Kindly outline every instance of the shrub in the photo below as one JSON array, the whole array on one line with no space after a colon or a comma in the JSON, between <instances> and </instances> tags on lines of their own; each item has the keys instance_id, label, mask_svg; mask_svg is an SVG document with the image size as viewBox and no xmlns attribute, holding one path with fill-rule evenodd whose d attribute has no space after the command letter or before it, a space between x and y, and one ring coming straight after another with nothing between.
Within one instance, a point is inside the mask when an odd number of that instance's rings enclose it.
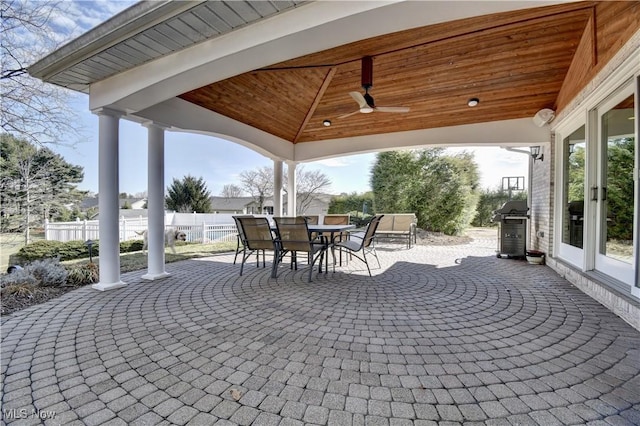
<instances>
[{"instance_id":1,"label":"shrub","mask_svg":"<svg viewBox=\"0 0 640 426\"><path fill-rule=\"evenodd\" d=\"M143 240L130 240L126 241L120 242L120 253L126 253L130 252L141 251L143 247Z\"/></svg>"},{"instance_id":2,"label":"shrub","mask_svg":"<svg viewBox=\"0 0 640 426\"><path fill-rule=\"evenodd\" d=\"M12 296L20 298L32 298L35 294L38 288L34 285L24 283L22 284L11 284L6 286L2 288L1 293L3 297Z\"/></svg>"},{"instance_id":3,"label":"shrub","mask_svg":"<svg viewBox=\"0 0 640 426\"><path fill-rule=\"evenodd\" d=\"M17 253L20 263L25 263L39 259L52 258L58 258L62 261L89 258L89 250L84 241L78 240L66 242L52 241L42 240L31 243L21 248ZM120 253L139 251L142 250L143 240L128 240L120 243ZM92 246L92 256L99 256L99 243L96 239Z\"/></svg>"},{"instance_id":4,"label":"shrub","mask_svg":"<svg viewBox=\"0 0 640 426\"><path fill-rule=\"evenodd\" d=\"M37 285L45 287L57 287L65 285L68 273L66 269L60 264L58 259L45 259L41 260L37 260L27 265L24 269L25 272L35 278Z\"/></svg>"},{"instance_id":5,"label":"shrub","mask_svg":"<svg viewBox=\"0 0 640 426\"><path fill-rule=\"evenodd\" d=\"M4 289L14 286L33 286L37 285L37 281L34 276L30 274L24 269L19 269L12 273L0 276L0 286L3 290L4 295Z\"/></svg>"},{"instance_id":6,"label":"shrub","mask_svg":"<svg viewBox=\"0 0 640 426\"><path fill-rule=\"evenodd\" d=\"M85 264L80 264L69 266L68 269L67 284L77 286L91 284L95 283L99 281L99 271L98 266L94 263L90 262Z\"/></svg>"}]
</instances>

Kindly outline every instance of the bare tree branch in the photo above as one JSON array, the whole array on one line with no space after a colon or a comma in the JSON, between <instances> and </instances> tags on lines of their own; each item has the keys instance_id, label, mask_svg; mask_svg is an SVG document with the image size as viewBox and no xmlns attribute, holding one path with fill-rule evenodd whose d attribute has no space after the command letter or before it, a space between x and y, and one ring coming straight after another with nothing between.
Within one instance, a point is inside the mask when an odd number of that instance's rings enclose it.
<instances>
[{"instance_id":1,"label":"bare tree branch","mask_svg":"<svg viewBox=\"0 0 640 426\"><path fill-rule=\"evenodd\" d=\"M81 122L77 114L69 104L73 94L69 90L43 82L28 75L27 66L51 51L61 43L60 37L50 26L53 14L63 14L67 4L63 2L47 1L3 0L0 7L1 22L0 33L0 55L1 59L0 84L0 123L2 130L39 145L50 144L74 144L82 139L84 129L78 124Z\"/></svg>"}]
</instances>

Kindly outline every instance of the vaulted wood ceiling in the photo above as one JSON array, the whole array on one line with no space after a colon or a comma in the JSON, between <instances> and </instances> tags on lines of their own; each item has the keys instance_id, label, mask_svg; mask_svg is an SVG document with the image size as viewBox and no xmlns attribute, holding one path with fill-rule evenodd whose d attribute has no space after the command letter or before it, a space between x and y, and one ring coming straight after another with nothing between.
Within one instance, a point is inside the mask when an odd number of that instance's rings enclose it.
<instances>
[{"instance_id":1,"label":"vaulted wood ceiling","mask_svg":"<svg viewBox=\"0 0 640 426\"><path fill-rule=\"evenodd\" d=\"M181 98L295 143L364 135L431 128L526 117L531 117L542 108L556 108L556 100L586 26L593 13L593 4L581 2L478 17L399 32L357 42L274 65L221 81L183 94ZM363 56L373 56L373 87L370 91L378 106L410 106L410 112L402 114L378 112L339 117L359 109L356 103L348 93L352 91L364 92L361 87L361 60ZM479 98L479 106L471 108L466 103L471 98ZM323 120L330 120L332 124L329 128L323 125Z\"/></svg>"}]
</instances>

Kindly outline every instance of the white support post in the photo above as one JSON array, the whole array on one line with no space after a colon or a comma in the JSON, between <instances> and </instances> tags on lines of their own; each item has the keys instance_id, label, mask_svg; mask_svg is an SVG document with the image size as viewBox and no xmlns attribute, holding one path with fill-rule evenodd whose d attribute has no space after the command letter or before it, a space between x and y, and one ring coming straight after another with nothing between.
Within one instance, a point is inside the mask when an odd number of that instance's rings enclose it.
<instances>
[{"instance_id":1,"label":"white support post","mask_svg":"<svg viewBox=\"0 0 640 426\"><path fill-rule=\"evenodd\" d=\"M152 281L168 277L170 274L165 271L164 228L165 230L164 219L165 214L164 206L164 128L152 123L144 125L148 128L148 197L147 201L148 213L148 227L147 231L148 245L148 272L140 278Z\"/></svg>"},{"instance_id":2,"label":"white support post","mask_svg":"<svg viewBox=\"0 0 640 426\"><path fill-rule=\"evenodd\" d=\"M274 217L278 217L282 216L283 209L282 208L282 188L283 166L283 162L279 160L274 160L274 189L273 202L274 208L273 213Z\"/></svg>"},{"instance_id":3,"label":"white support post","mask_svg":"<svg viewBox=\"0 0 640 426\"><path fill-rule=\"evenodd\" d=\"M296 175L296 162L287 162L288 176L288 208L287 210L288 216L294 217L297 216L297 199L296 194L297 190Z\"/></svg>"},{"instance_id":4,"label":"white support post","mask_svg":"<svg viewBox=\"0 0 640 426\"><path fill-rule=\"evenodd\" d=\"M96 112L99 116L99 209L100 213L99 226L99 234L100 248L99 259L100 263L99 274L100 282L91 286L96 290L105 291L120 288L126 286L120 279L119 226L118 214L119 210L119 118L121 114L116 111L102 109Z\"/></svg>"}]
</instances>

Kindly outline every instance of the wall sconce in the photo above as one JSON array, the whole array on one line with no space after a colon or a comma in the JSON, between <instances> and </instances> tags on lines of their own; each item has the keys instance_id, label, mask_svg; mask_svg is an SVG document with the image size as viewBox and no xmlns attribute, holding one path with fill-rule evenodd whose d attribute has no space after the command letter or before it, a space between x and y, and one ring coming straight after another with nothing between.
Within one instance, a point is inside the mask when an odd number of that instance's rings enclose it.
<instances>
[{"instance_id":1,"label":"wall sconce","mask_svg":"<svg viewBox=\"0 0 640 426\"><path fill-rule=\"evenodd\" d=\"M538 160L543 161L544 157L544 155L540 146L534 146L530 147L531 157L533 158L534 162Z\"/></svg>"}]
</instances>

